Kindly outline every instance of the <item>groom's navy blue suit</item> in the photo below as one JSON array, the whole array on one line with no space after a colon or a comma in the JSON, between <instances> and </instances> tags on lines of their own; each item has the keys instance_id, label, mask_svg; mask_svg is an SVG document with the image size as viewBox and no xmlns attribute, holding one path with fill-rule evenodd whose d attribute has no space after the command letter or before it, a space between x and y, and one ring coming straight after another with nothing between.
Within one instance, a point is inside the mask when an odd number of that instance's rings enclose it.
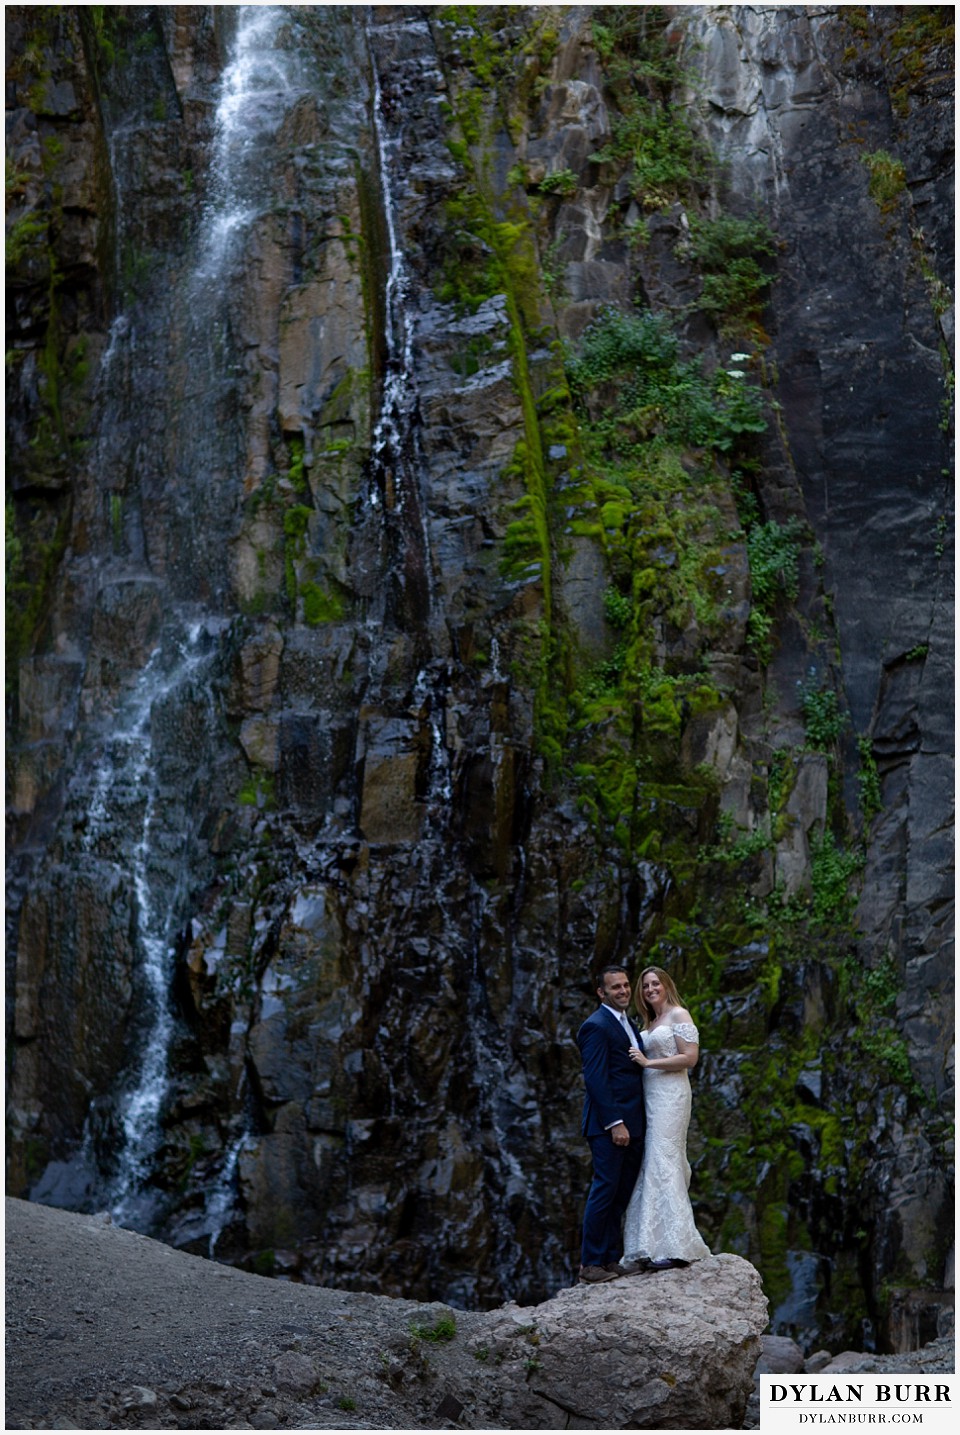
<instances>
[{"instance_id":1,"label":"groom's navy blue suit","mask_svg":"<svg viewBox=\"0 0 960 1435\"><path fill-rule=\"evenodd\" d=\"M577 1033L586 1090L582 1129L590 1144L593 1160L593 1178L584 1215L582 1255L582 1266L604 1266L618 1261L622 1256L621 1223L642 1163L645 1128L642 1068L629 1059L630 1039L612 1010L601 1005L583 1024ZM620 1146L613 1142L610 1127L622 1120L630 1134L630 1145ZM630 1022L634 1044L642 1048L639 1032Z\"/></svg>"}]
</instances>

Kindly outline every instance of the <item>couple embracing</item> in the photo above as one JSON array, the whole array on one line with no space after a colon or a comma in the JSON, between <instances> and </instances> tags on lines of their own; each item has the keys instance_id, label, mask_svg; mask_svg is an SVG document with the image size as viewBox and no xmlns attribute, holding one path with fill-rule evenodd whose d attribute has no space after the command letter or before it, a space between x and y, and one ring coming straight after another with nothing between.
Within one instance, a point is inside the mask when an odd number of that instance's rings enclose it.
<instances>
[{"instance_id":1,"label":"couple embracing","mask_svg":"<svg viewBox=\"0 0 960 1435\"><path fill-rule=\"evenodd\" d=\"M601 1004L577 1033L586 1091L582 1126L593 1156L593 1178L584 1215L580 1281L591 1283L610 1281L622 1275L686 1264L711 1254L696 1229L688 1193L690 1168L686 1155L686 1136L692 1102L688 1072L699 1059L699 1035L668 974L659 967L645 967L636 985L636 1005L643 1024L642 1033L627 1015L633 995L627 970L610 965L599 973L597 992Z\"/></svg>"}]
</instances>

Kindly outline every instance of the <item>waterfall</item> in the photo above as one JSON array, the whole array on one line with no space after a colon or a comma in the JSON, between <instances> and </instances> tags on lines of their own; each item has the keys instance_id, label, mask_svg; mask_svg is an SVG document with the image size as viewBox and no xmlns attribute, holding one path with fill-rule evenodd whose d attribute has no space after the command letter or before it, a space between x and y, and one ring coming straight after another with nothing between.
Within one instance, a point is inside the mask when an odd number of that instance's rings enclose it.
<instances>
[{"instance_id":1,"label":"waterfall","mask_svg":"<svg viewBox=\"0 0 960 1435\"><path fill-rule=\"evenodd\" d=\"M429 725L429 755L426 798L428 822L439 825L448 813L452 795L452 786L450 756L447 750L443 725L445 699L446 673L424 668L419 673L415 684L413 705L415 714L425 714Z\"/></svg>"},{"instance_id":2,"label":"waterfall","mask_svg":"<svg viewBox=\"0 0 960 1435\"><path fill-rule=\"evenodd\" d=\"M238 294L237 259L250 226L271 201L272 140L300 94L300 57L280 42L288 16L281 7L241 6L220 86L213 132L209 190L188 268L168 302L130 303L113 321L98 383L100 420L92 467L103 487L112 554L99 560L101 590L128 581L156 607L159 629L133 682L121 676L118 694L108 693L91 749L80 750L68 798L81 859L122 874L135 916L137 1000L135 1054L118 1091L93 1103L79 1149L69 1161L52 1161L30 1194L53 1204L108 1207L119 1224L151 1230L163 1205L160 1191L150 1185L170 1083L170 1049L177 1027L170 1001L176 938L202 874L191 865L199 818L193 790L218 725L209 685L227 619L203 614L198 594L212 615L226 580L222 516L235 508L243 470L230 331ZM115 172L118 249L135 223L137 160L145 101L135 95L123 98L124 113L112 116L110 150ZM232 1200L237 1162L245 1138L240 1134L228 1148L219 1178L212 1181L205 1216L212 1250ZM172 495L156 526L149 505L154 492ZM197 745L188 749L178 734L185 714L190 714ZM132 645L126 665L137 662Z\"/></svg>"},{"instance_id":3,"label":"waterfall","mask_svg":"<svg viewBox=\"0 0 960 1435\"><path fill-rule=\"evenodd\" d=\"M208 281L221 281L240 250L243 238L262 207L262 195L270 193L271 140L301 91L299 62L295 50L279 48L277 38L287 17L282 7L244 5L237 7L238 16L231 56L222 75L215 125L210 194L205 214L199 256L194 277L195 293Z\"/></svg>"},{"instance_id":4,"label":"waterfall","mask_svg":"<svg viewBox=\"0 0 960 1435\"><path fill-rule=\"evenodd\" d=\"M413 408L414 378L412 352L412 336L405 309L409 286L407 268L397 238L395 208L380 76L375 57L371 51L374 86L373 93L373 119L377 148L383 211L387 235L387 271L384 296L384 335L386 362L380 416L374 433L372 450L374 461L381 466L397 462L409 440ZM397 506L402 508L403 490L397 493ZM375 491L371 499L377 503L378 496Z\"/></svg>"},{"instance_id":5,"label":"waterfall","mask_svg":"<svg viewBox=\"0 0 960 1435\"><path fill-rule=\"evenodd\" d=\"M371 28L368 39L373 82L372 112L387 246L383 304L383 333L385 364L380 409L371 446L369 501L373 507L383 506L388 540L389 581L383 588L387 614L392 607L407 628L423 630L429 623L434 603L429 532L417 476L424 465L419 449L417 414L418 402L412 328L409 309L410 278L398 235L397 199L394 183L394 157L403 135L390 135L375 45L375 31Z\"/></svg>"},{"instance_id":6,"label":"waterfall","mask_svg":"<svg viewBox=\"0 0 960 1435\"><path fill-rule=\"evenodd\" d=\"M122 802L122 795L146 791L140 835L132 854L132 873L136 902L138 934L149 1026L144 1039L138 1081L118 1101L123 1140L118 1172L109 1195L110 1210L119 1224L138 1224L151 1207L141 1193L158 1138L158 1123L168 1081L168 1052L173 1029L168 993L172 963L174 926L186 888L185 862L182 857L172 878L164 868L156 870L155 832L158 786L150 721L164 700L194 684L210 650L208 627L196 621L176 647L170 672L164 675L159 646L143 671L130 705L131 716L127 725L112 735L106 760L98 775L85 844L92 848ZM180 853L187 849L189 832L181 834ZM210 702L205 686L196 682L196 689Z\"/></svg>"},{"instance_id":7,"label":"waterfall","mask_svg":"<svg viewBox=\"0 0 960 1435\"><path fill-rule=\"evenodd\" d=\"M177 422L181 435L176 452L186 491L203 490L194 509L194 528L203 528L203 500L210 490L209 429L218 443L217 424L210 425L210 404L217 395L235 389L234 374L228 362L232 271L248 232L270 192L271 141L299 93L299 58L276 43L287 15L280 7L241 6L229 58L222 75L214 129L209 193L196 243L196 257L187 286L182 340L188 356L186 382L178 405ZM155 789L151 789L132 863L147 1002L153 1020L144 1043L138 1084L121 1099L119 1112L124 1138L122 1161L112 1192L112 1210L118 1222L142 1223L152 1212L142 1193L159 1138L159 1123L168 1085L168 1053L175 1026L168 998L173 958L172 940L186 893L182 887L159 889L151 876ZM210 1191L206 1215L213 1247L231 1197L242 1135L229 1148L219 1180ZM144 672L144 709L134 725L134 747L149 728L149 716L159 695L150 692L150 665ZM204 571L202 539L194 546L178 557L178 564L188 573ZM183 685L188 679L192 651L200 630L195 628L188 638L183 667L172 675L171 684ZM227 487L236 488L238 464L223 464L225 502ZM145 775L153 760L148 742L138 742ZM218 440L223 448L230 447L226 433Z\"/></svg>"},{"instance_id":8,"label":"waterfall","mask_svg":"<svg viewBox=\"0 0 960 1435\"><path fill-rule=\"evenodd\" d=\"M220 1175L209 1193L204 1213L204 1220L210 1231L207 1250L208 1257L214 1259L218 1242L234 1205L237 1170L240 1156L249 1141L249 1135L245 1132L229 1144Z\"/></svg>"}]
</instances>

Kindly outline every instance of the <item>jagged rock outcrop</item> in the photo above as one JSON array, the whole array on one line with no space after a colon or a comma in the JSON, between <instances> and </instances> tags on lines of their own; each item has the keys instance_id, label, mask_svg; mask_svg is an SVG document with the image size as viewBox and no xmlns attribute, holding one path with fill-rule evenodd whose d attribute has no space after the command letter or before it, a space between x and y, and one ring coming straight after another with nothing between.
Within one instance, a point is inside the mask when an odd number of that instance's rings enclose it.
<instances>
[{"instance_id":1,"label":"jagged rock outcrop","mask_svg":"<svg viewBox=\"0 0 960 1435\"><path fill-rule=\"evenodd\" d=\"M540 1302L572 1277L587 1169L573 1032L593 1001L590 968L610 958L669 964L703 1031L691 1140L697 1217L714 1250L736 1250L762 1269L777 1328L812 1347L928 1340L949 1307L952 1050L946 871L951 526L944 484L950 351L950 45L940 8L546 7L456 16L431 8L296 7L274 27L262 8L8 7L10 534L9 860L10 1190L88 1210L106 1205L174 1243L284 1276L474 1306Z\"/></svg>"},{"instance_id":2,"label":"jagged rock outcrop","mask_svg":"<svg viewBox=\"0 0 960 1435\"><path fill-rule=\"evenodd\" d=\"M534 1308L510 1305L484 1313L452 1311L449 1307L270 1281L207 1262L88 1217L7 1199L7 1425L19 1428L40 1425L113 1428L283 1428L685 1429L740 1428L767 1315L758 1273L738 1256L715 1256L684 1270L627 1278L601 1288L575 1287Z\"/></svg>"}]
</instances>

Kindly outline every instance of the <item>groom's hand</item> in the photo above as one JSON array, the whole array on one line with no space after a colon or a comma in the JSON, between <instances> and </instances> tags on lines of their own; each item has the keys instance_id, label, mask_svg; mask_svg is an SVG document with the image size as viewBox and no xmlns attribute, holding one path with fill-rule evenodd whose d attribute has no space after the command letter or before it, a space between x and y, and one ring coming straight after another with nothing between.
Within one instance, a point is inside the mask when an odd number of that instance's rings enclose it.
<instances>
[{"instance_id":1,"label":"groom's hand","mask_svg":"<svg viewBox=\"0 0 960 1435\"><path fill-rule=\"evenodd\" d=\"M620 1122L611 1128L611 1135L614 1144L620 1146L628 1146L630 1142L630 1134L627 1128L623 1122Z\"/></svg>"}]
</instances>

